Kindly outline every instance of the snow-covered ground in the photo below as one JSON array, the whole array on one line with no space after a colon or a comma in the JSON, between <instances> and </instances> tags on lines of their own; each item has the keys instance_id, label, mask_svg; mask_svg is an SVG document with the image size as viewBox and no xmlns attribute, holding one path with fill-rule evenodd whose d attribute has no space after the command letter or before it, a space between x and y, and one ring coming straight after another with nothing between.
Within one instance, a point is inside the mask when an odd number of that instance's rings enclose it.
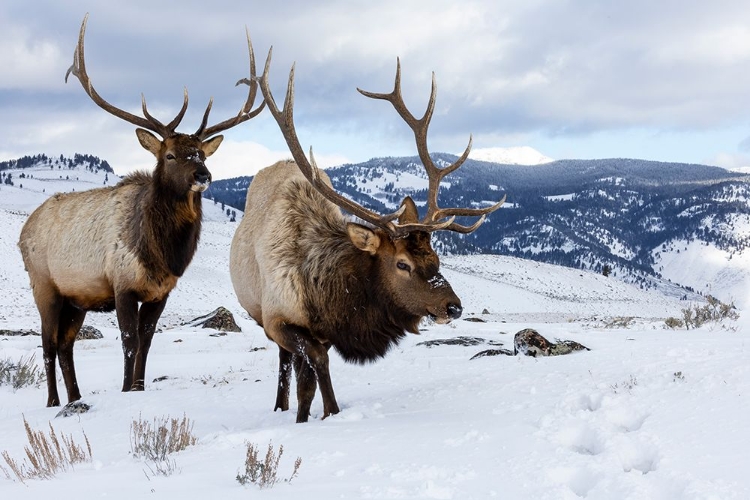
<instances>
[{"instance_id":1,"label":"snow-covered ground","mask_svg":"<svg viewBox=\"0 0 750 500\"><path fill-rule=\"evenodd\" d=\"M509 258L484 256L443 258L444 273L464 303L464 318L449 325L426 325L419 336L411 335L382 361L364 366L348 365L332 353L331 372L341 413L323 420L320 396L314 400L310 422L295 425L296 402L289 412L272 412L276 387L277 349L238 306L228 275L229 246L237 223L228 223L219 208L206 204L207 217L198 253L169 300L149 355L146 392L121 393L122 353L114 313L89 313L86 322L102 330L105 339L77 341L75 355L79 383L90 412L71 418L55 418L58 409L45 408L46 388L0 389L0 450L21 461L24 457L24 416L34 429L54 429L81 441L84 430L91 443L94 460L49 480L11 481L0 474L0 498L223 498L302 498L579 499L750 499L748 465L750 404L749 321L744 310L738 323L686 331L664 329L664 317L677 316L688 303L592 273ZM16 243L26 215L14 192L3 186L0 198L0 287L0 329L39 329L39 322ZM173 456L177 471L169 477L154 476L144 462L131 455L129 430L133 419L184 415L193 421L197 444ZM495 356L469 359L491 345L424 347L419 342L465 335L512 345L513 333L530 326L549 339L571 339L590 347L591 351L545 358ZM262 492L234 480L244 463L247 442L256 443L263 452L270 441L285 448L279 472L288 477L296 457L303 458L299 476ZM244 331L215 337L212 331L180 325L221 305L231 310ZM34 355L41 367L40 337L0 337L0 359Z\"/></svg>"}]
</instances>

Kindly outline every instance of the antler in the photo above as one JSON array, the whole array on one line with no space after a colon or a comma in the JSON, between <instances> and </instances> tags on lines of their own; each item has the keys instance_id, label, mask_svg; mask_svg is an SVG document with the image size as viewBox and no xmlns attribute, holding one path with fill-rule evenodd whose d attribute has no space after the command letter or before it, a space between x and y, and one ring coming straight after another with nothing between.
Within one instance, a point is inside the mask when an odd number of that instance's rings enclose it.
<instances>
[{"instance_id":1,"label":"antler","mask_svg":"<svg viewBox=\"0 0 750 500\"><path fill-rule=\"evenodd\" d=\"M441 178L460 167L467 158L471 147L471 142L461 157L454 163L443 169L438 168L431 159L427 150L426 141L427 130L434 108L436 89L435 79L433 73L432 90L427 110L421 119L416 119L407 109L401 96L400 83L400 60L398 64L394 90L389 94L377 94L358 89L360 93L368 97L387 100L392 103L401 116L414 132L420 157L429 177L428 212L421 222L400 224L396 220L406 208L403 204L398 211L385 215L380 215L352 201L338 193L321 179L311 146L309 162L297 138L293 117L294 87L294 64L291 69L283 108L279 111L267 82L272 54L272 48L268 55L261 81L261 90L270 111L276 120L298 166L305 176L318 191L330 201L358 217L384 230L394 239L404 237L413 231L422 231L429 232L446 229L462 233L469 233L477 229L484 221L486 215L499 208L505 202L505 197L494 205L481 209L458 208L440 209L437 203L437 195ZM455 222L455 216L482 216L479 220L470 226L464 226Z\"/></svg>"},{"instance_id":2,"label":"antler","mask_svg":"<svg viewBox=\"0 0 750 500\"><path fill-rule=\"evenodd\" d=\"M262 111L265 106L265 101L262 101L259 107L252 111L258 88L258 83L256 75L255 57L248 29L246 28L246 35L248 46L250 65L250 78L244 78L238 81L235 85L245 84L249 86L248 96L245 103L238 114L234 117L223 121L205 129L210 110L212 105L212 99L209 103L198 131L194 134L202 140L235 126L256 116Z\"/></svg>"},{"instance_id":3,"label":"antler","mask_svg":"<svg viewBox=\"0 0 750 500\"><path fill-rule=\"evenodd\" d=\"M174 119L166 125L162 123L148 112L145 97L142 93L142 110L144 117L137 116L112 105L102 98L95 89L87 73L84 52L84 39L88 16L87 12L81 26L78 43L74 52L74 61L65 74L65 83L71 74L78 79L87 95L100 107L109 113L132 124L152 131L165 138L174 134L188 107L188 92L185 88L182 107ZM212 105L212 98L209 102L198 131L194 135L202 140L254 117L263 110L264 102L256 110L251 111L257 91L257 83L251 84L247 82L255 80L255 61L249 34L246 27L246 32L250 57L250 67L251 73L250 80L246 79L241 80L235 84L246 83L250 86L248 98L237 116L224 121L206 129L206 125Z\"/></svg>"},{"instance_id":4,"label":"antler","mask_svg":"<svg viewBox=\"0 0 750 500\"><path fill-rule=\"evenodd\" d=\"M268 55L260 82L261 90L269 110L277 122L295 161L304 175L317 191L321 193L328 200L363 220L383 229L394 238L404 237L409 231L405 231L394 221L405 211L403 206L397 211L387 215L380 215L358 204L336 192L333 188L323 181L313 155L312 146L310 150L310 160L306 157L296 133L293 118L294 86L294 64L291 68L283 108L279 111L269 86L268 77L272 55L272 47Z\"/></svg>"},{"instance_id":5,"label":"antler","mask_svg":"<svg viewBox=\"0 0 750 500\"><path fill-rule=\"evenodd\" d=\"M393 92L387 93L375 93L356 88L362 95L375 99L385 100L391 103L401 117L413 131L419 156L427 173L429 181L429 187L427 201L427 213L420 223L402 226L411 230L433 231L437 229L444 229L462 233L470 233L477 229L485 220L486 215L498 209L505 201L505 196L498 202L493 205L481 209L465 208L439 208L437 201L437 196L441 180L447 175L456 170L463 164L468 157L472 144L471 136L464 152L455 162L444 168L437 167L431 158L427 146L427 133L434 110L437 87L434 71L432 75L431 92L426 110L422 118L418 119L409 111L404 102L401 91L401 74L400 61L397 57L397 68ZM453 221L456 216L480 216L480 219L470 226L461 225ZM447 217L450 219L442 223L437 222Z\"/></svg>"}]
</instances>

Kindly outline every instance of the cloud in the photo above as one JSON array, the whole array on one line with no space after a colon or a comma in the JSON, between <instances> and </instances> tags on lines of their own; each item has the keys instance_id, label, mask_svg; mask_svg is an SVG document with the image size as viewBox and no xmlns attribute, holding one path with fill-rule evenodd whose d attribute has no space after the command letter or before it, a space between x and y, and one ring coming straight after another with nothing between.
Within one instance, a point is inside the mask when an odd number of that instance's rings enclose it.
<instances>
[{"instance_id":1,"label":"cloud","mask_svg":"<svg viewBox=\"0 0 750 500\"><path fill-rule=\"evenodd\" d=\"M200 0L184 0L176 10L173 5L138 0L89 6L86 2L41 0L30 6L10 1L0 5L0 62L7 69L0 77L0 116L15 116L22 122L0 122L5 151L21 151L31 143L13 130L51 129L38 134L66 134L73 140L95 130L74 118L94 108L79 86L62 83L86 8L91 8L86 41L86 58L95 88L114 105L139 113L141 92L148 98L149 109L163 117L177 112L185 86L190 92L190 105L184 129L195 127L208 100L213 95L216 120L232 116L244 100L244 91L232 85L249 71L244 26L250 30L261 70L269 46L274 45L270 82L276 96L283 96L289 69L296 60L295 117L302 141L325 154L352 158L393 155L414 147L409 131L387 103L376 103L357 94L356 87L385 92L392 90L397 56L401 58L403 96L409 108L418 116L425 109L433 70L438 81L438 96L429 138L432 151L462 151L470 132L477 138L549 136L574 141L594 140L600 134L642 128L691 133L737 127L750 117L750 30L743 22L750 17L750 4L720 0L713 2L609 2L533 0L498 2L492 0L383 2L377 3L344 1L263 3L235 0L206 5ZM285 151L272 122L251 139L272 151ZM107 160L119 163L120 146L99 133L100 151L109 143ZM83 128L78 133L59 128L66 115L69 126ZM718 151L703 151L701 158L710 157Z\"/></svg>"}]
</instances>

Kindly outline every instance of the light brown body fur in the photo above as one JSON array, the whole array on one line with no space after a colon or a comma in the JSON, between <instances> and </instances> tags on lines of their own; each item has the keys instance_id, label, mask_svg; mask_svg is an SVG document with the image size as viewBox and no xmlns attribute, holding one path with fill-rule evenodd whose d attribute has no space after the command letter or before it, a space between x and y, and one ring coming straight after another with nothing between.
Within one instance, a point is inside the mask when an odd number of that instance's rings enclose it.
<instances>
[{"instance_id":1,"label":"light brown body fur","mask_svg":"<svg viewBox=\"0 0 750 500\"><path fill-rule=\"evenodd\" d=\"M70 403L80 398L73 360L73 344L87 311L116 311L121 332L125 363L122 391L143 390L147 355L158 319L165 306L169 294L188 265L197 247L201 224L201 192L212 178L203 161L221 144L222 136L203 142L192 136L180 134L162 141L140 128L137 132L144 147L152 152L159 160L153 174L137 173L127 176L116 186L52 196L32 213L22 229L19 245L42 323L42 339L48 390L48 406L60 405L55 374L55 363L58 356Z\"/></svg>"},{"instance_id":2,"label":"light brown body fur","mask_svg":"<svg viewBox=\"0 0 750 500\"><path fill-rule=\"evenodd\" d=\"M417 325L425 315L446 323L461 315L460 301L438 271L439 261L431 247L429 234L417 231L402 239L392 240L384 231L347 222L338 207L326 199L307 181L294 162L285 160L260 171L250 185L243 219L233 239L230 255L230 274L239 302L264 329L268 337L280 346L279 383L275 409L287 410L291 369L293 364L297 373L298 422L307 421L312 400L319 383L326 416L338 412L328 367L328 349L333 346L345 360L362 363L380 358L408 332L418 333ZM401 223L416 221L416 208L409 198ZM322 181L330 185L330 180L321 172Z\"/></svg>"}]
</instances>

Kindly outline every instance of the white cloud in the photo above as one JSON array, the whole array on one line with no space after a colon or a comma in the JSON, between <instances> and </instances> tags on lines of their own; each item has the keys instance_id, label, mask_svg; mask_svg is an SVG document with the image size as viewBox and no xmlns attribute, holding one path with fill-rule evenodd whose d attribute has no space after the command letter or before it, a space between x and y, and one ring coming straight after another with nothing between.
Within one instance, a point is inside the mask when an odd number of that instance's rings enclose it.
<instances>
[{"instance_id":1,"label":"white cloud","mask_svg":"<svg viewBox=\"0 0 750 500\"><path fill-rule=\"evenodd\" d=\"M48 90L58 87L65 70L72 61L72 48L69 57L64 57L60 49L54 42L31 33L26 28L0 23L0 27L3 31L0 41L0 90Z\"/></svg>"}]
</instances>

